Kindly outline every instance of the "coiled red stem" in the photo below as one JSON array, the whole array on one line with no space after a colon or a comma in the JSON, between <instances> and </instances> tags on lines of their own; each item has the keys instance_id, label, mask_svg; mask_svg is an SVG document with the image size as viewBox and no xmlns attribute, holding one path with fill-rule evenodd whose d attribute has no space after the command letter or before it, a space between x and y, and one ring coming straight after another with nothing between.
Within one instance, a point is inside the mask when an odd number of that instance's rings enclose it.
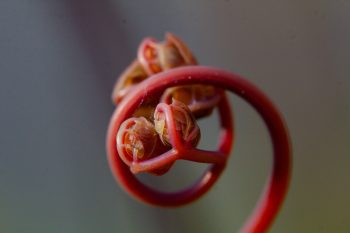
<instances>
[{"instance_id":1,"label":"coiled red stem","mask_svg":"<svg viewBox=\"0 0 350 233\"><path fill-rule=\"evenodd\" d=\"M266 95L251 83L235 74L218 69L201 66L186 66L188 67L175 68L152 76L133 89L131 93L126 96L114 113L110 122L107 137L107 144L108 160L112 171L115 177L124 189L139 200L153 205L173 207L182 205L192 202L208 191L218 178L225 166L227 158L231 149L233 140L233 127L229 104L225 95L221 99L218 105L221 124L221 134L217 152L204 151L184 146L181 143L176 147L158 157L131 166L131 170L142 171L155 164L155 168L163 166L166 161L173 161L180 159L212 163L210 167L194 185L184 190L172 193L167 193L152 189L139 181L130 170L130 168L119 158L115 140L118 130L123 121L130 117L147 96L159 96L167 88L179 85L202 84L210 85L230 91L241 97L254 107L264 121L268 128L273 146L273 167L264 191L253 213L240 232L251 233L258 233L265 232L271 224L279 209L286 194L290 178L291 162L291 148L287 128L279 112Z\"/></svg>"}]
</instances>

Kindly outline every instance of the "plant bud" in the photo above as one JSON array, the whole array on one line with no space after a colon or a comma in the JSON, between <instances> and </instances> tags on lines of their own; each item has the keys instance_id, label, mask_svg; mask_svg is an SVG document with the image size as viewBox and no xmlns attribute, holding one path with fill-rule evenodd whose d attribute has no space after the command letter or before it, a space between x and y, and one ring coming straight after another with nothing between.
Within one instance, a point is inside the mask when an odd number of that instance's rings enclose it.
<instances>
[{"instance_id":1,"label":"plant bud","mask_svg":"<svg viewBox=\"0 0 350 233\"><path fill-rule=\"evenodd\" d=\"M152 38L147 38L143 40L139 48L138 53L138 58L144 69L148 75L156 74L157 73L177 67L187 65L195 65L196 61L190 51L183 42L172 34L168 33L167 32L165 41L159 42Z\"/></svg>"},{"instance_id":2,"label":"plant bud","mask_svg":"<svg viewBox=\"0 0 350 233\"><path fill-rule=\"evenodd\" d=\"M164 93L161 98L161 102L170 103L174 99L180 101L188 106L188 107L196 118L204 117L210 115L218 103L220 99L222 92L221 90L212 86L208 85L195 84L195 85L178 86L166 89Z\"/></svg>"},{"instance_id":3,"label":"plant bud","mask_svg":"<svg viewBox=\"0 0 350 233\"><path fill-rule=\"evenodd\" d=\"M170 137L168 128L168 124L174 124L175 129L180 138L185 144L190 145L194 147L198 144L200 137L200 129L196 122L195 118L188 107L183 103L174 99L172 104L165 106L170 108L170 114L172 114L174 122L167 122L165 113L163 108L164 105L158 105L155 111L154 116L155 130L159 135L162 142L166 145L171 145L172 143Z\"/></svg>"},{"instance_id":4,"label":"plant bud","mask_svg":"<svg viewBox=\"0 0 350 233\"><path fill-rule=\"evenodd\" d=\"M112 98L113 102L117 104L121 102L121 101L129 92L133 87L141 82L147 78L148 76L139 62L139 61L135 60L122 74L118 79L116 83L112 94Z\"/></svg>"},{"instance_id":5,"label":"plant bud","mask_svg":"<svg viewBox=\"0 0 350 233\"><path fill-rule=\"evenodd\" d=\"M152 157L157 143L158 137L157 133L153 124L143 117L134 117L128 119L122 123L119 130L117 134L117 147L119 154L123 156L129 161L135 161L144 160Z\"/></svg>"},{"instance_id":6,"label":"plant bud","mask_svg":"<svg viewBox=\"0 0 350 233\"><path fill-rule=\"evenodd\" d=\"M132 90L132 88L146 79L151 75L180 66L189 65L195 65L196 61L192 54L185 44L181 40L171 33L167 33L163 42L159 42L152 38L147 38L143 40L139 47L138 54L138 58L132 62L130 66L123 72L116 82L112 95L112 99L115 104L120 103L123 98Z\"/></svg>"}]
</instances>

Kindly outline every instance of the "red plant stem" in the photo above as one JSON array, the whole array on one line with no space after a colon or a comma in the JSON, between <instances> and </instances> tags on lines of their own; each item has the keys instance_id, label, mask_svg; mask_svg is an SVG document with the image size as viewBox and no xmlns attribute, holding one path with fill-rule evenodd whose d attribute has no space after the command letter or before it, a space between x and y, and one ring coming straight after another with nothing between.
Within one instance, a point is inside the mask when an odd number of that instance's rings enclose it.
<instances>
[{"instance_id":1,"label":"red plant stem","mask_svg":"<svg viewBox=\"0 0 350 233\"><path fill-rule=\"evenodd\" d=\"M177 85L202 84L212 85L224 89L231 91L244 99L253 106L263 119L269 131L273 147L273 162L272 171L266 184L265 189L253 213L240 232L249 233L260 233L264 232L268 229L276 215L285 197L289 183L291 167L291 150L287 128L279 112L267 96L251 83L237 75L219 69L200 66L190 66L173 69L154 75L137 86L133 92L128 95L115 112L111 120L107 136L107 144L108 158L112 172L121 185L130 193L137 198L150 204L165 206L177 206L185 204L195 200L205 193L214 183L222 172L224 165L214 164L209 169L194 186L179 192L173 193L165 193L154 190L144 185L130 172L129 167L125 165L119 157L116 150L115 137L120 124L126 119L131 116L133 112L139 105L145 97L155 95L160 95L166 88ZM221 120L222 134L220 138L219 147L218 151L227 155L231 149L233 136L232 131L231 112L223 109L230 109L225 95L219 105L219 109Z\"/></svg>"},{"instance_id":2,"label":"red plant stem","mask_svg":"<svg viewBox=\"0 0 350 233\"><path fill-rule=\"evenodd\" d=\"M148 94L152 95L157 93L147 91L142 88L143 83L134 90L136 91L129 94L116 110L113 115L110 123L107 135L107 148L109 164L114 175L117 180L124 189L136 198L146 203L159 206L175 207L189 203L197 199L209 190L218 178L224 168L224 164L213 164L208 169L193 186L178 192L166 193L155 190L141 183L130 171L128 161L123 161L118 154L115 142L115 137L119 128L123 121L127 119L139 105ZM219 103L219 107L221 126L221 130L220 139L217 152L211 153L220 153L228 157L233 141L233 130L232 119L229 102L224 94ZM139 163L131 164L131 168L132 172L155 169L181 158L177 149L172 149L166 153L151 159ZM197 150L196 153L202 154L200 150Z\"/></svg>"}]
</instances>

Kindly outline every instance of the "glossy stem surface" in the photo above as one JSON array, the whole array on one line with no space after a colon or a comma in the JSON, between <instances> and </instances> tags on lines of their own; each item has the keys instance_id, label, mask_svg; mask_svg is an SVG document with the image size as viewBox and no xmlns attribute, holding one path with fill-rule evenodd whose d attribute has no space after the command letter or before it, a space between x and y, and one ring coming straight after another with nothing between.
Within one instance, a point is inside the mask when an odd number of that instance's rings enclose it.
<instances>
[{"instance_id":1,"label":"glossy stem surface","mask_svg":"<svg viewBox=\"0 0 350 233\"><path fill-rule=\"evenodd\" d=\"M180 206L191 202L199 198L213 186L225 167L225 163L220 161L223 159L218 158L197 181L191 186L177 192L162 192L151 188L145 185L137 179L133 173L161 167L178 159L188 159L185 155L186 149L180 145L180 148L175 148L154 158L136 163L134 162L128 166L128 162L121 159L116 148L115 137L120 126L127 118L131 116L133 112L148 95L155 94L144 89L143 86L138 86L139 89L135 89L135 92L130 93L127 97L119 106L114 113L111 119L107 135L107 146L108 158L111 169L116 179L125 190L136 198L146 203L158 206L171 207ZM219 103L219 108L221 127L221 131L219 143L217 151L212 152L200 150L192 148L186 152L195 154L194 160L202 155L204 159L213 156L228 156L232 147L233 141L233 119L228 101L224 94ZM210 161L201 161L204 162L212 162ZM162 87L166 89L166 85Z\"/></svg>"},{"instance_id":2,"label":"glossy stem surface","mask_svg":"<svg viewBox=\"0 0 350 233\"><path fill-rule=\"evenodd\" d=\"M213 165L194 186L176 193L163 193L152 189L139 182L129 170L129 167L122 162L117 153L115 147L115 136L121 122L131 115L132 111L136 109L143 99L150 95L158 95L168 87L180 85L199 84L205 84L228 90L238 95L251 104L260 115L264 121L268 129L273 146L273 163L272 170L260 199L250 218L246 222L240 232L249 233L259 233L266 232L278 212L287 192L290 177L291 165L291 150L287 128L279 112L266 95L255 86L245 79L235 74L214 68L199 66L189 66L174 69L155 75L146 80L131 93L126 98L117 109L112 118L110 124L107 137L107 143L108 157L113 174L126 190L139 199L151 204L165 206L179 206L190 202L196 199L202 195L211 187L223 170L224 166L218 165ZM225 126L225 120L231 121L231 115L223 110L230 107L225 96L219 105L222 128L218 151L228 155L232 145L232 129L232 122Z\"/></svg>"}]
</instances>

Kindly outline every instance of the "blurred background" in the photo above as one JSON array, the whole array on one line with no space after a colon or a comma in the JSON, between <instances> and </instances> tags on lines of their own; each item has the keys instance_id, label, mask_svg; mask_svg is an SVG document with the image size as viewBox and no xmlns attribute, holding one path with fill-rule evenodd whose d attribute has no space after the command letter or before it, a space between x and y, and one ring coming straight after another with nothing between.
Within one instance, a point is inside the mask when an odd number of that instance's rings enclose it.
<instances>
[{"instance_id":1,"label":"blurred background","mask_svg":"<svg viewBox=\"0 0 350 233\"><path fill-rule=\"evenodd\" d=\"M162 40L165 31L173 32L185 41L202 64L219 67L242 75L261 88L279 108L289 127L294 150L293 175L288 196L270 232L299 233L349 233L350 199L350 148L349 144L350 132L349 114L350 94L350 33L349 24L350 0L296 0L238 1L232 0L204 1L184 0L180 1L76 0L0 0L0 233L51 233L138 232L146 233L169 232L237 232L257 201L271 166L271 146L265 126L252 108L235 95L230 96L235 115L236 141L228 166L219 181L209 193L193 204L175 209L161 209L139 203L126 194L113 179L107 163L105 148L105 135L109 119L114 109L109 96L117 77L136 55L138 44L145 36L152 36ZM139 177L150 185L166 190L173 190L193 182L206 166L179 162L171 173L159 178L145 176ZM217 133L216 114L201 123L203 132L202 148L214 148Z\"/></svg>"}]
</instances>

